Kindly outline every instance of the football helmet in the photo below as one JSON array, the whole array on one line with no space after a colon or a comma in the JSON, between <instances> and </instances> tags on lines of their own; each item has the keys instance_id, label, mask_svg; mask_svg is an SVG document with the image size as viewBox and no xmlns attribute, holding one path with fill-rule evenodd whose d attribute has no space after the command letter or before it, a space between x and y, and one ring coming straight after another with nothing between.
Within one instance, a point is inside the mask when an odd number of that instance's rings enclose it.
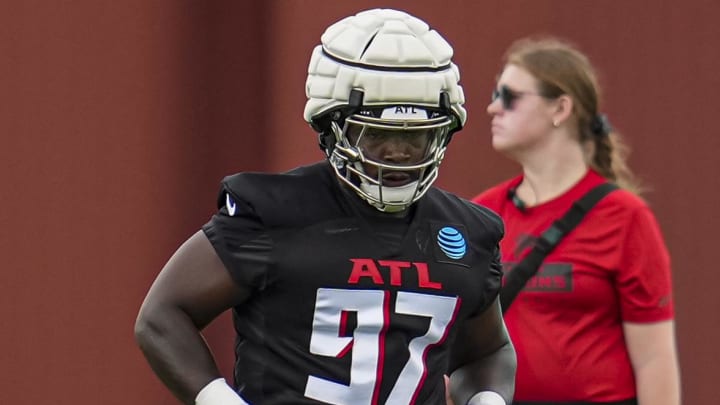
<instances>
[{"instance_id":1,"label":"football helmet","mask_svg":"<svg viewBox=\"0 0 720 405\"><path fill-rule=\"evenodd\" d=\"M319 134L319 142L339 179L369 203L381 211L392 212L404 210L423 196L438 176L438 169L453 133L461 129L467 120L458 67L451 60L454 50L438 33L421 20L404 12L390 9L375 9L362 12L339 21L327 28L311 56L306 84L307 101L303 116ZM388 145L401 145L391 152Z\"/></svg>"}]
</instances>

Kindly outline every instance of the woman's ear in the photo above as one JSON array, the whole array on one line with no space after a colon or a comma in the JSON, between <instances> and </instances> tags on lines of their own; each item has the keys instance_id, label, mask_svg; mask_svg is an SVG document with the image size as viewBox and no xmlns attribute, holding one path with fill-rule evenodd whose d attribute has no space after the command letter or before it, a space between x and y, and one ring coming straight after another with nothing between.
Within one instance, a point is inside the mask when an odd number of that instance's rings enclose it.
<instances>
[{"instance_id":1,"label":"woman's ear","mask_svg":"<svg viewBox=\"0 0 720 405\"><path fill-rule=\"evenodd\" d=\"M568 120L571 117L574 103L572 98L568 94L563 94L555 99L553 103L552 122L553 126L557 127Z\"/></svg>"}]
</instances>

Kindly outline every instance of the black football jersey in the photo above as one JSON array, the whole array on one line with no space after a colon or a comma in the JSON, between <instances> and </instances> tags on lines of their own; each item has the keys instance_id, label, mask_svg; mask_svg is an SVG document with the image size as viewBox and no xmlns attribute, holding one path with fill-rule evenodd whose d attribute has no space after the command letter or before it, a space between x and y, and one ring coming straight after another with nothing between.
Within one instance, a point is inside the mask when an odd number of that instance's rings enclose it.
<instances>
[{"instance_id":1,"label":"black football jersey","mask_svg":"<svg viewBox=\"0 0 720 405\"><path fill-rule=\"evenodd\" d=\"M253 289L250 299L232 310L237 333L235 382L242 397L252 405L299 404L445 404L443 375L448 369L449 350L462 321L481 312L494 301L500 287L501 273L497 248L503 232L501 219L490 211L437 188L431 188L404 219L381 213L340 185L327 161L281 174L243 173L224 178L218 202L219 210L203 229L234 280Z\"/></svg>"}]
</instances>

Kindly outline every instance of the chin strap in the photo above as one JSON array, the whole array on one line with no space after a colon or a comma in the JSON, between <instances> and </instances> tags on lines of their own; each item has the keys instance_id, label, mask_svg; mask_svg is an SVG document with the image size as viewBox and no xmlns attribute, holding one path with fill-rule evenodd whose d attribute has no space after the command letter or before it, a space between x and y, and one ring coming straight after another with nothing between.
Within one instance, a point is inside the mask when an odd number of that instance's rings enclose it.
<instances>
[{"instance_id":1,"label":"chin strap","mask_svg":"<svg viewBox=\"0 0 720 405\"><path fill-rule=\"evenodd\" d=\"M371 205L383 212L398 212L407 209L412 203L413 198L417 192L418 182L417 180L402 186L396 187L382 187L382 197L380 188L381 186L372 184L362 181L360 185L361 190L370 196L382 202L375 202L368 200Z\"/></svg>"}]
</instances>

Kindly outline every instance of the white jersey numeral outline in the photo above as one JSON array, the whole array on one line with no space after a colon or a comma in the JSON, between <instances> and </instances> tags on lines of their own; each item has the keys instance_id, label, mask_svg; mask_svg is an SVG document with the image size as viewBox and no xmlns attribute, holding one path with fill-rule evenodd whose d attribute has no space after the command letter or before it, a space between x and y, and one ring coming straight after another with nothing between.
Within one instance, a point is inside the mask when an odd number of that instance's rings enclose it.
<instances>
[{"instance_id":1,"label":"white jersey numeral outline","mask_svg":"<svg viewBox=\"0 0 720 405\"><path fill-rule=\"evenodd\" d=\"M382 381L384 356L384 337L389 326L390 312L390 292L379 290L359 290L320 288L317 292L310 347L310 352L319 356L340 357L353 350L349 385L310 375L306 384L304 396L331 404L360 405L373 405L378 403L379 389ZM399 314L412 315L430 318L429 328L424 335L413 338L408 344L409 358L399 375L385 403L389 405L404 405L413 404L427 374L425 359L428 350L444 340L453 322L458 306L459 298L399 291L395 303L395 312ZM351 336L342 336L345 316L349 311L357 314L357 325Z\"/></svg>"}]
</instances>

